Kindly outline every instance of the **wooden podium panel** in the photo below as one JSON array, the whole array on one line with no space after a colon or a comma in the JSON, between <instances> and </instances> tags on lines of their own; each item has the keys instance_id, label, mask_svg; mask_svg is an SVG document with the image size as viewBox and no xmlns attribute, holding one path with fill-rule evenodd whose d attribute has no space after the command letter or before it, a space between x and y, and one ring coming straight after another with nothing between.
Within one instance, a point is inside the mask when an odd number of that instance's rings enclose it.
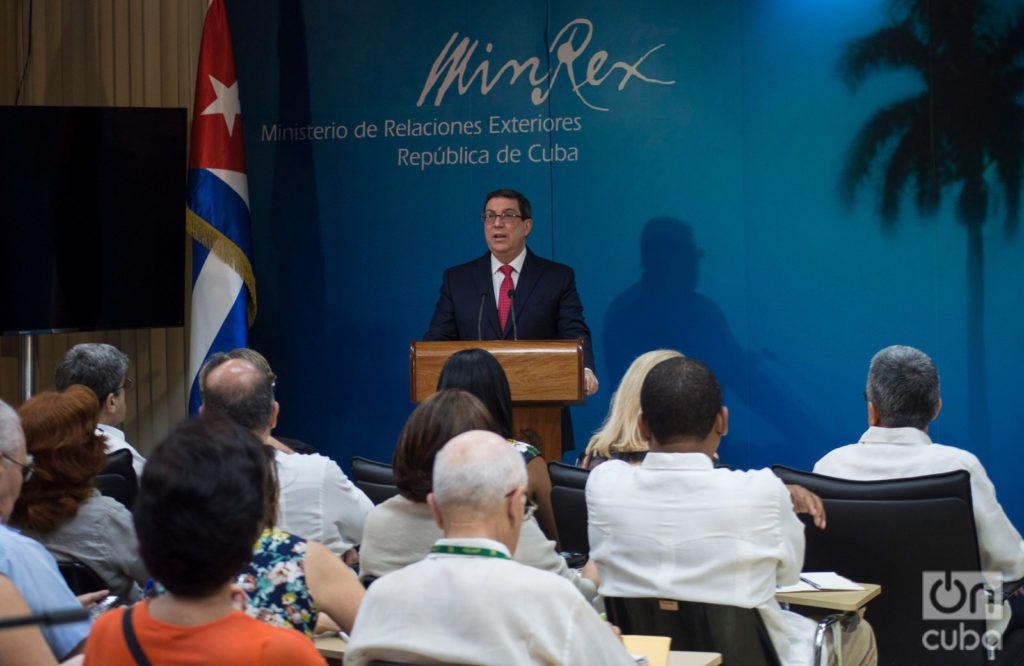
<instances>
[{"instance_id":1,"label":"wooden podium panel","mask_svg":"<svg viewBox=\"0 0 1024 666\"><path fill-rule=\"evenodd\" d=\"M548 341L410 341L410 399L417 404L434 393L443 366L451 354L467 349L479 348L490 352L503 368L508 379L513 403L513 437L538 446L546 460L561 460L561 409L566 405L583 403L584 399L583 340Z\"/></svg>"}]
</instances>

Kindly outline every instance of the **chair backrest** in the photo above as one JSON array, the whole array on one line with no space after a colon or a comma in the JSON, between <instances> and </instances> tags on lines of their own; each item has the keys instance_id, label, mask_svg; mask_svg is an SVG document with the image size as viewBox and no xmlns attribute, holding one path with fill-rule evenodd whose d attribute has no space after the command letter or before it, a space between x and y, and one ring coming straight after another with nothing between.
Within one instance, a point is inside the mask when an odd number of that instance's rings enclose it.
<instances>
[{"instance_id":1,"label":"chair backrest","mask_svg":"<svg viewBox=\"0 0 1024 666\"><path fill-rule=\"evenodd\" d=\"M875 631L881 663L907 665L983 664L984 648L968 640L947 649L962 631L973 631L980 640L986 629L983 620L923 620L923 612L930 589L924 590L924 572L979 572L980 562L972 506L969 472L959 471L927 476L879 481L853 481L824 476L776 465L772 470L786 483L799 484L822 497L827 514L827 529L820 530L807 523L804 571L835 571L854 580L882 584L882 595L870 602L866 616ZM941 647L929 651L925 642ZM943 603L951 603L951 597L943 597Z\"/></svg>"},{"instance_id":2,"label":"chair backrest","mask_svg":"<svg viewBox=\"0 0 1024 666\"><path fill-rule=\"evenodd\" d=\"M101 578L86 565L76 560L70 561L58 561L58 568L68 585L75 595L80 595L104 589L109 587Z\"/></svg>"},{"instance_id":3,"label":"chair backrest","mask_svg":"<svg viewBox=\"0 0 1024 666\"><path fill-rule=\"evenodd\" d=\"M316 448L304 441L298 439L281 436L275 434L274 436L277 440L297 453L302 454L316 454L317 452Z\"/></svg>"},{"instance_id":4,"label":"chair backrest","mask_svg":"<svg viewBox=\"0 0 1024 666\"><path fill-rule=\"evenodd\" d=\"M109 496L123 504L127 509L131 510L138 491L138 479L134 470L132 452L127 449L120 449L107 455L108 462L106 466L95 479L96 486L102 495Z\"/></svg>"},{"instance_id":5,"label":"chair backrest","mask_svg":"<svg viewBox=\"0 0 1024 666\"><path fill-rule=\"evenodd\" d=\"M371 460L360 456L356 456L351 459L352 465L353 477L356 484L371 500L376 505L398 494L398 490L395 481L393 469L390 464Z\"/></svg>"},{"instance_id":6,"label":"chair backrest","mask_svg":"<svg viewBox=\"0 0 1024 666\"><path fill-rule=\"evenodd\" d=\"M758 609L697 602L643 598L606 597L604 601L609 621L620 628L623 634L634 634L667 636L671 638L671 651L684 651L721 652L723 663L747 666L780 666L780 662Z\"/></svg>"},{"instance_id":7,"label":"chair backrest","mask_svg":"<svg viewBox=\"0 0 1024 666\"><path fill-rule=\"evenodd\" d=\"M548 469L552 484L551 497L552 506L562 551L589 555L588 520L585 491L589 470L553 461L548 463Z\"/></svg>"}]
</instances>

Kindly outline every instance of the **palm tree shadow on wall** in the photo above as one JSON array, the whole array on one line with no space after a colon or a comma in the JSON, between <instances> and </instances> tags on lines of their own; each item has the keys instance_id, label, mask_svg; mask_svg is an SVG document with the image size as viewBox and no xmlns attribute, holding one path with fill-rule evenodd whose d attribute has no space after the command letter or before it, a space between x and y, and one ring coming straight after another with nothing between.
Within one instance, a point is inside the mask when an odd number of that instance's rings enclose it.
<instances>
[{"instance_id":1,"label":"palm tree shadow on wall","mask_svg":"<svg viewBox=\"0 0 1024 666\"><path fill-rule=\"evenodd\" d=\"M716 375L726 393L726 402L736 397L789 443L823 453L834 445L818 421L799 399L801 395L811 394L816 390L771 351L754 352L743 348L736 339L724 314L715 302L697 290L700 262L704 255L690 225L672 217L659 217L647 221L641 234L641 256L643 271L639 280L614 299L605 318L602 336L609 379L617 384L630 363L642 353L659 348L675 349L708 365ZM748 467L753 437L734 426L723 444L723 461L735 467ZM737 405L730 405L734 415L738 414ZM806 384L794 389L790 384ZM755 443L763 446L762 436ZM790 463L796 462L782 455Z\"/></svg>"},{"instance_id":2,"label":"palm tree shadow on wall","mask_svg":"<svg viewBox=\"0 0 1024 666\"><path fill-rule=\"evenodd\" d=\"M1018 227L1024 143L1024 107L1017 101L1024 90L1024 70L1019 61L1024 52L1024 12L1008 21L1000 19L985 0L895 0L889 3L891 24L847 44L837 65L841 76L854 92L872 73L907 68L921 77L925 90L877 110L853 138L840 179L841 194L851 206L857 190L879 176L879 214L883 230L892 231L898 217L901 200L909 185L913 188L916 208L928 216L938 209L944 189L956 191L956 217L967 233L967 332L968 424L974 450L987 453L989 441L984 309L984 254L982 226L992 209L991 190L1001 188L1005 203L1005 234L1010 238Z\"/></svg>"}]
</instances>

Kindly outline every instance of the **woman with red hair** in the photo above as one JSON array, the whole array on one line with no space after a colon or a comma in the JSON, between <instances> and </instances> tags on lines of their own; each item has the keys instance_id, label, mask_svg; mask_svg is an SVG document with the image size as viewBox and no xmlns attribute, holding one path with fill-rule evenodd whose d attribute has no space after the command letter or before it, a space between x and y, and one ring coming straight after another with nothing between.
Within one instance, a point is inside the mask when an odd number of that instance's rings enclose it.
<instances>
[{"instance_id":1,"label":"woman with red hair","mask_svg":"<svg viewBox=\"0 0 1024 666\"><path fill-rule=\"evenodd\" d=\"M116 500L100 495L95 486L95 478L107 463L104 437L95 433L99 410L98 400L91 390L81 385L73 385L62 391L45 391L26 401L18 410L29 454L34 458L33 474L26 480L9 522L42 543L58 561L76 560L86 565L104 581L112 592L128 602L141 597L140 586L149 578L138 553L138 545L130 512Z\"/></svg>"}]
</instances>

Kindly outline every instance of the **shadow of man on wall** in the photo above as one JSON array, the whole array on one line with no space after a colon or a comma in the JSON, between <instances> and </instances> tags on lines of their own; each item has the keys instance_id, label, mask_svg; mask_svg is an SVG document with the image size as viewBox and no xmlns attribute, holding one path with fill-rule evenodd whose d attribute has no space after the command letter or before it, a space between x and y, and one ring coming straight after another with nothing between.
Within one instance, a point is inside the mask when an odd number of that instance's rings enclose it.
<instances>
[{"instance_id":1,"label":"shadow of man on wall","mask_svg":"<svg viewBox=\"0 0 1024 666\"><path fill-rule=\"evenodd\" d=\"M786 390L772 373L787 372L779 358L769 351L753 352L743 348L736 339L723 312L714 301L697 291L700 262L704 255L690 225L672 217L659 217L647 221L641 235L641 256L643 271L638 281L614 299L604 320L603 339L606 366L611 380L617 383L634 358L647 351L660 348L674 349L706 363L719 378L727 399L738 399L772 427L783 441L823 451L834 445L806 406L797 402L793 389ZM748 467L751 433L738 432L735 427L723 451L723 460L735 467Z\"/></svg>"}]
</instances>

